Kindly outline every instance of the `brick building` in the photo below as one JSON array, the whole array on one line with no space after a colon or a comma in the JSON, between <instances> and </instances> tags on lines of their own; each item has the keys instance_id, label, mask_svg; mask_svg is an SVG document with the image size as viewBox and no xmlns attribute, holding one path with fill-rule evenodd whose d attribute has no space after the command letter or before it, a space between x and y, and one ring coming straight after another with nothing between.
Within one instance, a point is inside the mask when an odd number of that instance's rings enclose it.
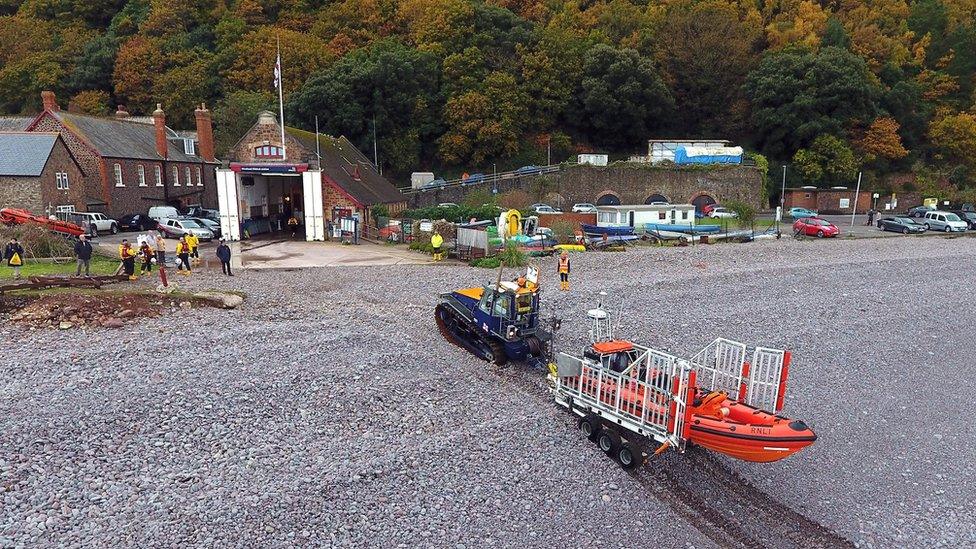
<instances>
[{"instance_id":1,"label":"brick building","mask_svg":"<svg viewBox=\"0 0 976 549\"><path fill-rule=\"evenodd\" d=\"M800 207L816 211L821 214L848 214L853 213L855 189L823 189L808 187L787 189L784 199L784 209L788 210L794 207ZM857 197L856 210L861 213L865 213L874 206L873 192L862 189Z\"/></svg>"},{"instance_id":2,"label":"brick building","mask_svg":"<svg viewBox=\"0 0 976 549\"><path fill-rule=\"evenodd\" d=\"M323 240L325 224L345 217L355 217L365 224L371 221L371 207L384 204L392 215L406 208L406 199L391 183L378 173L370 161L344 137L336 138L286 127L283 148L281 129L273 113L265 111L259 114L257 122L245 133L228 154L229 169L218 171L219 200L222 216L234 218L252 235L278 229L282 220L293 215L306 225L306 239Z\"/></svg>"},{"instance_id":3,"label":"brick building","mask_svg":"<svg viewBox=\"0 0 976 549\"><path fill-rule=\"evenodd\" d=\"M7 207L25 209L37 214L50 215L60 211L84 211L86 203L84 172L58 133L1 132L0 137L0 208Z\"/></svg>"},{"instance_id":4,"label":"brick building","mask_svg":"<svg viewBox=\"0 0 976 549\"><path fill-rule=\"evenodd\" d=\"M53 92L42 92L44 110L26 127L29 132L58 132L83 170L86 198L85 211L102 211L115 218L131 213L145 213L153 205L173 205L179 207L199 204L212 208L216 206L215 168L218 164L214 157L213 131L210 112L202 105L196 109L196 135L177 132L165 126L165 112L158 106L151 118L152 124L146 123L147 119L131 117L121 105L114 117L97 117L61 111Z\"/></svg>"}]
</instances>

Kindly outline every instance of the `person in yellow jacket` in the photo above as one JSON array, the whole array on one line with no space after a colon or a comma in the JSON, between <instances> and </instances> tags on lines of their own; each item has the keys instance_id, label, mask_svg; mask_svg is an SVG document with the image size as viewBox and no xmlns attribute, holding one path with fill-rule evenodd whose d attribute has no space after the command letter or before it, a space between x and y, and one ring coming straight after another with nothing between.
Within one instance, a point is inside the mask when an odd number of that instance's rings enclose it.
<instances>
[{"instance_id":1,"label":"person in yellow jacket","mask_svg":"<svg viewBox=\"0 0 976 549\"><path fill-rule=\"evenodd\" d=\"M137 278L134 273L135 267L135 259L137 255L137 251L133 248L127 239L123 239L123 240L119 247L119 256L122 263L124 273L132 280L138 279Z\"/></svg>"},{"instance_id":2,"label":"person in yellow jacket","mask_svg":"<svg viewBox=\"0 0 976 549\"><path fill-rule=\"evenodd\" d=\"M195 234L191 232L185 236L186 242L189 247L189 255L194 265L198 265L200 263L198 250L199 242L199 238Z\"/></svg>"},{"instance_id":3,"label":"person in yellow jacket","mask_svg":"<svg viewBox=\"0 0 976 549\"><path fill-rule=\"evenodd\" d=\"M182 274L190 274L191 270L189 258L190 252L190 247L184 235L177 243L176 248L177 264L178 272ZM186 270L184 272L184 266Z\"/></svg>"},{"instance_id":4,"label":"person in yellow jacket","mask_svg":"<svg viewBox=\"0 0 976 549\"><path fill-rule=\"evenodd\" d=\"M569 274L571 270L569 256L567 251L563 250L558 260L558 265L557 270L560 277L560 291L569 291Z\"/></svg>"},{"instance_id":5,"label":"person in yellow jacket","mask_svg":"<svg viewBox=\"0 0 976 549\"><path fill-rule=\"evenodd\" d=\"M430 242L433 249L432 255L434 261L439 261L443 259L442 247L443 243L443 238L438 231L435 230L431 238Z\"/></svg>"}]
</instances>

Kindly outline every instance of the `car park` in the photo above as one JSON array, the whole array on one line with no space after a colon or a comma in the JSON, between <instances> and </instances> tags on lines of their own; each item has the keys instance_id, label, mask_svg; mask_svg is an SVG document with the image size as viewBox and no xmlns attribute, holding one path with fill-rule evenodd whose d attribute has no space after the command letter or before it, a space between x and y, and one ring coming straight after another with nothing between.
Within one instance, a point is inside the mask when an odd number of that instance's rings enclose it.
<instances>
[{"instance_id":1,"label":"car park","mask_svg":"<svg viewBox=\"0 0 976 549\"><path fill-rule=\"evenodd\" d=\"M924 224L920 223L909 217L893 217L889 216L878 220L877 225L880 230L885 231L897 232L904 234L918 234L923 233L927 230Z\"/></svg>"},{"instance_id":2,"label":"car park","mask_svg":"<svg viewBox=\"0 0 976 549\"><path fill-rule=\"evenodd\" d=\"M739 217L737 213L728 209L724 207L714 207L707 215L711 218L734 218Z\"/></svg>"},{"instance_id":3,"label":"car park","mask_svg":"<svg viewBox=\"0 0 976 549\"><path fill-rule=\"evenodd\" d=\"M924 219L924 223L929 230L935 230L947 232L965 232L968 227L968 223L955 214L945 211L935 210L925 213Z\"/></svg>"},{"instance_id":4,"label":"car park","mask_svg":"<svg viewBox=\"0 0 976 549\"><path fill-rule=\"evenodd\" d=\"M794 219L808 218L812 217L816 217L819 215L816 211L805 208L799 207L794 207L789 209L789 216Z\"/></svg>"},{"instance_id":5,"label":"car park","mask_svg":"<svg viewBox=\"0 0 976 549\"><path fill-rule=\"evenodd\" d=\"M214 233L193 219L183 218L165 218L159 221L158 229L165 238L178 238L191 233L195 235L203 241L211 241L214 237Z\"/></svg>"},{"instance_id":6,"label":"car park","mask_svg":"<svg viewBox=\"0 0 976 549\"><path fill-rule=\"evenodd\" d=\"M967 223L969 230L976 230L976 212L972 211L962 210L952 211L952 213L956 214L959 218Z\"/></svg>"},{"instance_id":7,"label":"car park","mask_svg":"<svg viewBox=\"0 0 976 549\"><path fill-rule=\"evenodd\" d=\"M202 226L210 230L213 234L213 238L221 238L221 232L220 223L209 218L193 217L188 217L185 218L195 221Z\"/></svg>"},{"instance_id":8,"label":"car park","mask_svg":"<svg viewBox=\"0 0 976 549\"><path fill-rule=\"evenodd\" d=\"M596 213L597 209L595 205L591 203L575 203L572 208L572 212L577 213Z\"/></svg>"},{"instance_id":9,"label":"car park","mask_svg":"<svg viewBox=\"0 0 976 549\"><path fill-rule=\"evenodd\" d=\"M157 221L169 218L176 218L180 216L180 214L176 208L171 206L154 206L149 208L148 215L151 218Z\"/></svg>"},{"instance_id":10,"label":"car park","mask_svg":"<svg viewBox=\"0 0 976 549\"><path fill-rule=\"evenodd\" d=\"M934 206L922 205L911 208L906 212L909 217L921 218L925 217L926 213L936 210Z\"/></svg>"},{"instance_id":11,"label":"car park","mask_svg":"<svg viewBox=\"0 0 976 549\"><path fill-rule=\"evenodd\" d=\"M112 234L117 234L120 230L120 224L114 219L110 218L103 213L91 212L71 212L70 219L73 223L83 226L87 223L90 228L90 234L96 234L99 232L108 232Z\"/></svg>"},{"instance_id":12,"label":"car park","mask_svg":"<svg viewBox=\"0 0 976 549\"><path fill-rule=\"evenodd\" d=\"M806 236L815 236L819 238L832 237L837 237L840 231L838 227L831 223L822 219L809 217L796 220L793 225L794 234Z\"/></svg>"},{"instance_id":13,"label":"car park","mask_svg":"<svg viewBox=\"0 0 976 549\"><path fill-rule=\"evenodd\" d=\"M143 231L155 229L159 223L145 214L128 214L119 219L119 224L122 231Z\"/></svg>"}]
</instances>

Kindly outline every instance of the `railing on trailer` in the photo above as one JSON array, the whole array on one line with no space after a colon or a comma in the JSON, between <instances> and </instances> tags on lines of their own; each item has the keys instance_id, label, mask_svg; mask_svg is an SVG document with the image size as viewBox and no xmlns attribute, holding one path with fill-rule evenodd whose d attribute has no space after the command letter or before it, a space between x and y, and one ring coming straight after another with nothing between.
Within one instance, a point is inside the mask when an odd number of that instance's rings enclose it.
<instances>
[{"instance_id":1,"label":"railing on trailer","mask_svg":"<svg viewBox=\"0 0 976 549\"><path fill-rule=\"evenodd\" d=\"M640 355L621 373L613 372L607 365L561 353L557 356L557 374L553 390L559 403L580 415L595 413L608 422L661 443L667 442L676 450L683 451L688 435L688 404L694 396L695 373L686 361L656 350L635 346Z\"/></svg>"},{"instance_id":2,"label":"railing on trailer","mask_svg":"<svg viewBox=\"0 0 976 549\"><path fill-rule=\"evenodd\" d=\"M752 350L752 362L745 360L750 351L745 344L730 340L717 338L691 359L691 367L695 370L699 387L708 391L725 391L731 399L768 411L776 413L782 410L791 355L786 351L761 347Z\"/></svg>"}]
</instances>

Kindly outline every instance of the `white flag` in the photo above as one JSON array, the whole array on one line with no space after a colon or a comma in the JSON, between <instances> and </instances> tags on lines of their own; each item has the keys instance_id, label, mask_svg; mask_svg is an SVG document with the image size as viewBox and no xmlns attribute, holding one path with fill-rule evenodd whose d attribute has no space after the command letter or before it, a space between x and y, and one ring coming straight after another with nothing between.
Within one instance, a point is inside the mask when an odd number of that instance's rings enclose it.
<instances>
[{"instance_id":1,"label":"white flag","mask_svg":"<svg viewBox=\"0 0 976 549\"><path fill-rule=\"evenodd\" d=\"M274 70L274 86L276 90L280 87L281 79L281 64L280 51L277 56L276 63Z\"/></svg>"}]
</instances>

